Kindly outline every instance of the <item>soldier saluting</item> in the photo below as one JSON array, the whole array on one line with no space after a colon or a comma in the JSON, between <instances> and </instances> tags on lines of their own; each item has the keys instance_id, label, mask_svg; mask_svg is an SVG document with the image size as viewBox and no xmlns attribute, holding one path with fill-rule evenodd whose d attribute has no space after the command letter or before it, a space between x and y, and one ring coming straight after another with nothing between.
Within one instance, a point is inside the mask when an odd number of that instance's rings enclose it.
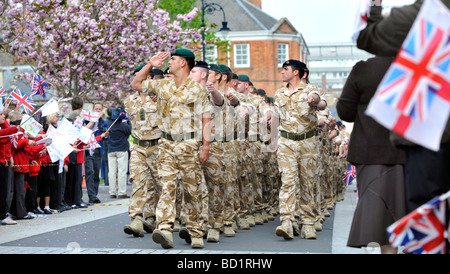
<instances>
[{"instance_id":1,"label":"soldier saluting","mask_svg":"<svg viewBox=\"0 0 450 274\"><path fill-rule=\"evenodd\" d=\"M207 126L211 120L212 107L209 101L205 88L190 76L190 70L195 66L195 56L192 51L185 49L178 49L171 53L163 52L152 57L149 62L136 76L131 84L132 88L146 94L155 94L158 98L158 112L162 131L160 143L160 153L157 160L158 170L163 188L156 209L156 227L152 236L153 240L164 248L173 248L172 228L175 220L176 208L175 210L176 190L179 181L177 177L180 173L185 193L185 202L182 207L186 215L186 226L191 237L191 248L203 248L203 236L204 232L201 225L201 193L200 182L204 179L200 164L207 161L209 156L209 140L210 131L207 130ZM169 70L174 76L174 80L145 80L146 76L153 67L160 67L170 56ZM202 147L200 140L204 141ZM200 146L202 148L199 155Z\"/></svg>"}]
</instances>

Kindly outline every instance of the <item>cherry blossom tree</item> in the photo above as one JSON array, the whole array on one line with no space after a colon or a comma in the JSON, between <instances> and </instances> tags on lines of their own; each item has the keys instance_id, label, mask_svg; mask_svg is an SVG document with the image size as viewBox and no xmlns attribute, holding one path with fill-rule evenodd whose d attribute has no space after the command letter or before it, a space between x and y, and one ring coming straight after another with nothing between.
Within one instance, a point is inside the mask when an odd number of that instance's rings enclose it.
<instances>
[{"instance_id":1,"label":"cherry blossom tree","mask_svg":"<svg viewBox=\"0 0 450 274\"><path fill-rule=\"evenodd\" d=\"M21 58L46 80L54 91L56 96L65 97L80 95L88 99L103 99L107 102L121 102L130 92L130 82L134 68L148 61L149 56L161 51L172 51L178 47L187 47L201 39L198 29L188 29L181 27L182 23L192 20L198 12L196 8L187 14L179 14L176 20L171 20L168 12L157 7L157 0L76 0L69 1L54 0L3 0L2 8L7 15L1 18L3 41L9 43L4 47L10 53Z\"/></svg>"}]
</instances>

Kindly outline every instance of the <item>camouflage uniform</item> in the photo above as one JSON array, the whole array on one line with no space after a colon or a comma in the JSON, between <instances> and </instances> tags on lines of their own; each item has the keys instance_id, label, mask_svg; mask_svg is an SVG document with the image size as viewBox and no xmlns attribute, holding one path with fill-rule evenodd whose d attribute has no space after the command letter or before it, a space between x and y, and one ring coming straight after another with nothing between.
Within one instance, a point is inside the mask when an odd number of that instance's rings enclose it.
<instances>
[{"instance_id":1,"label":"camouflage uniform","mask_svg":"<svg viewBox=\"0 0 450 274\"><path fill-rule=\"evenodd\" d=\"M202 228L201 213L202 208L201 201L202 191L200 185L204 178L199 158L200 140L202 133L201 115L207 113L212 113L212 108L205 89L189 76L183 85L177 88L174 80L145 80L142 84L143 94L156 93L158 100L158 112L161 124L162 136L160 143L160 153L157 158L159 175L163 186L161 194L156 210L157 229L171 231L175 220L176 212L175 202L176 198L176 191L179 181L177 176L180 174L184 190L184 196L183 211L185 215L186 226L191 236L197 238L203 236L204 232Z\"/></svg>"},{"instance_id":2,"label":"camouflage uniform","mask_svg":"<svg viewBox=\"0 0 450 274\"><path fill-rule=\"evenodd\" d=\"M133 219L138 216L146 218L155 218L155 212L156 206L162 186L161 186L157 170L156 160L159 150L157 145L161 135L161 131L158 126L157 105L151 100L149 96L145 96L145 100L142 100L138 92L128 97L124 102L126 112L130 119L132 127L133 144L131 144L131 151L129 168L130 170L130 179L132 182L132 193L130 198L129 211L130 218Z\"/></svg>"},{"instance_id":3,"label":"camouflage uniform","mask_svg":"<svg viewBox=\"0 0 450 274\"><path fill-rule=\"evenodd\" d=\"M223 145L224 153L225 175L224 206L224 225L229 226L233 225L234 220L237 215L237 210L239 210L239 200L240 202L238 187L238 166L239 144L236 139L237 128L235 107L231 105L230 101L225 98L223 120L224 124ZM228 91L239 98L236 91L229 87Z\"/></svg>"},{"instance_id":4,"label":"camouflage uniform","mask_svg":"<svg viewBox=\"0 0 450 274\"><path fill-rule=\"evenodd\" d=\"M275 110L273 114L273 119L279 119L280 123L279 128L281 137L279 143L277 154L279 169L281 173L281 186L279 196L279 202L281 217L281 221L288 220L294 223L297 210L301 211L300 220L303 225L314 225L319 216L315 199L315 183L316 185L315 160L317 157L317 148L314 136L317 122L316 108L310 107L307 102L307 98L312 90L308 90L304 84L300 84L299 88L290 95L288 88L284 87L277 91L274 98L275 104ZM296 194L300 192L300 201L297 201ZM288 138L285 138L283 132L288 132ZM303 140L298 140L300 135L302 135Z\"/></svg>"},{"instance_id":5,"label":"camouflage uniform","mask_svg":"<svg viewBox=\"0 0 450 274\"><path fill-rule=\"evenodd\" d=\"M238 216L241 221L247 222L254 212L254 199L253 184L251 180L253 169L253 161L251 151L251 146L248 138L249 134L249 122L250 120L248 116L244 119L241 118L239 114L243 105L251 112L255 112L255 108L252 103L250 97L237 92L240 103L240 107L236 109L237 113L237 138L239 142L240 168L240 174L238 175L239 183L240 205Z\"/></svg>"},{"instance_id":6,"label":"camouflage uniform","mask_svg":"<svg viewBox=\"0 0 450 274\"><path fill-rule=\"evenodd\" d=\"M260 111L264 102L264 100L261 96L253 94L248 94L255 109L253 113L249 118L249 129L248 138L250 145L250 155L252 171L251 173L253 178L253 187L254 207L252 211L258 224L262 224L262 217L261 215L264 210L263 191L262 182L263 184L263 164L263 154L261 151L261 139L259 133L260 132L259 127Z\"/></svg>"},{"instance_id":7,"label":"camouflage uniform","mask_svg":"<svg viewBox=\"0 0 450 274\"><path fill-rule=\"evenodd\" d=\"M209 157L208 161L202 164L208 191L208 220L209 228L216 229L221 229L223 225L224 196L225 186L225 170L223 140L223 106L216 106L210 96L210 103L213 108L214 114L214 118L211 122L211 137L210 142Z\"/></svg>"}]
</instances>

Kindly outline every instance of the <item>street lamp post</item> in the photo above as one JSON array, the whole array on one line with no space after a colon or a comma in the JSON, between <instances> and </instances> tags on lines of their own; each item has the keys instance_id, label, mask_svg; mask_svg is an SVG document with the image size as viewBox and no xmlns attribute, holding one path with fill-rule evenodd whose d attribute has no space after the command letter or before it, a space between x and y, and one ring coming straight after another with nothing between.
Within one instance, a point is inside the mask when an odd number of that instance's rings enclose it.
<instances>
[{"instance_id":1,"label":"street lamp post","mask_svg":"<svg viewBox=\"0 0 450 274\"><path fill-rule=\"evenodd\" d=\"M201 24L202 32L202 60L206 62L206 56L205 35L205 26L206 28L205 21L205 11L209 14L211 14L218 10L221 10L223 14L222 28L218 31L225 32L229 32L230 30L228 27L228 23L226 20L225 12L223 8L219 4L215 3L205 3L205 0L202 0L202 26Z\"/></svg>"}]
</instances>

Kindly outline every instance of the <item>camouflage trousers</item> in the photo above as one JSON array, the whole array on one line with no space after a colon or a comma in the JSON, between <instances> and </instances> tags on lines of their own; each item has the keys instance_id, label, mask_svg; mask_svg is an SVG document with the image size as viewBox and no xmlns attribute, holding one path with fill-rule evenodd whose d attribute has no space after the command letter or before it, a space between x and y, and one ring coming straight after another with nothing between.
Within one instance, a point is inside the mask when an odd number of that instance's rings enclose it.
<instances>
[{"instance_id":1,"label":"camouflage trousers","mask_svg":"<svg viewBox=\"0 0 450 274\"><path fill-rule=\"evenodd\" d=\"M202 226L202 218L201 214L202 210L202 193L201 184L204 179L204 177L200 162L199 155L200 142L193 139L184 141L170 141L165 139L161 139L160 144L160 152L158 156L158 172L161 179L162 189L161 195L156 208L156 224L158 229L172 231L176 215L176 193L178 184L181 182L184 190L182 208L185 218L186 226L191 236L196 237L202 237L204 233ZM180 175L180 180L177 176Z\"/></svg>"},{"instance_id":2,"label":"camouflage trousers","mask_svg":"<svg viewBox=\"0 0 450 274\"><path fill-rule=\"evenodd\" d=\"M294 141L281 137L277 153L278 164L281 175L281 187L279 193L280 221L289 220L294 221L297 216L300 219L301 223L311 225L317 221L320 215L318 210L319 206L317 199L318 181L316 173L316 160L318 156L315 139L311 138L300 141Z\"/></svg>"},{"instance_id":3,"label":"camouflage trousers","mask_svg":"<svg viewBox=\"0 0 450 274\"><path fill-rule=\"evenodd\" d=\"M267 152L268 162L267 177L268 183L267 187L269 192L268 196L269 202L269 210L271 209L279 211L278 210L279 192L280 184L280 180L277 160L277 156L275 152Z\"/></svg>"},{"instance_id":4,"label":"camouflage trousers","mask_svg":"<svg viewBox=\"0 0 450 274\"><path fill-rule=\"evenodd\" d=\"M235 218L240 207L239 204L240 200L239 196L238 177L238 163L239 163L237 155L239 147L239 144L237 140L226 142L223 143L225 171L224 178L225 178L224 201L224 225L232 225Z\"/></svg>"},{"instance_id":5,"label":"camouflage trousers","mask_svg":"<svg viewBox=\"0 0 450 274\"><path fill-rule=\"evenodd\" d=\"M242 154L241 163L241 172L239 178L240 206L239 217L244 217L247 215L254 213L254 196L253 185L252 181L254 177L253 172L254 171L253 162L251 151L251 146L248 140L241 140L239 145L241 156Z\"/></svg>"},{"instance_id":6,"label":"camouflage trousers","mask_svg":"<svg viewBox=\"0 0 450 274\"><path fill-rule=\"evenodd\" d=\"M132 143L131 149L130 162L129 166L130 174L130 179L132 182L132 191L130 199L128 212L130 217L132 220L138 216L146 218L155 217L156 206L162 187L159 179L157 167L157 156L159 152L159 147L158 145L150 147L143 147Z\"/></svg>"},{"instance_id":7,"label":"camouflage trousers","mask_svg":"<svg viewBox=\"0 0 450 274\"><path fill-rule=\"evenodd\" d=\"M225 178L224 151L222 142L216 142L218 141L210 143L209 158L202 166L206 182L207 189L209 194L208 205L208 223L210 228L215 228L219 229L223 227L224 209Z\"/></svg>"},{"instance_id":8,"label":"camouflage trousers","mask_svg":"<svg viewBox=\"0 0 450 274\"><path fill-rule=\"evenodd\" d=\"M263 185L264 181L263 170L263 160L264 156L261 149L262 144L259 140L254 142L250 142L250 157L252 160L252 164L253 172L252 170L253 180L252 179L253 184L254 209L255 212L260 212L264 210L265 205L263 197Z\"/></svg>"}]
</instances>

